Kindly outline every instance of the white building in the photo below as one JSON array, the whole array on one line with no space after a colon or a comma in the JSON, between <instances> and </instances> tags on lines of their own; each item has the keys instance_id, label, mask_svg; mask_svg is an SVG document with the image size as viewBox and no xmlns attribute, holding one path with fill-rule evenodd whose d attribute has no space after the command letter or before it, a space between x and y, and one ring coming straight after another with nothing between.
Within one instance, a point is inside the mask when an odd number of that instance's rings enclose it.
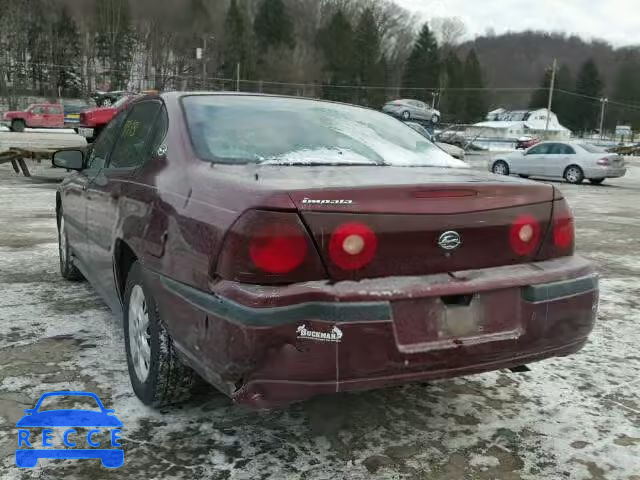
<instances>
[{"instance_id":1,"label":"white building","mask_svg":"<svg viewBox=\"0 0 640 480\"><path fill-rule=\"evenodd\" d=\"M547 121L547 109L542 109L531 111L507 111L503 109L499 109L491 112L487 115L487 121L482 122L475 124L467 129L466 133L468 137L512 139L512 141L524 136L543 137L553 140L564 140L569 139L571 135L571 131L560 124L557 117L553 112L549 112L549 123L546 136L545 132Z\"/></svg>"}]
</instances>

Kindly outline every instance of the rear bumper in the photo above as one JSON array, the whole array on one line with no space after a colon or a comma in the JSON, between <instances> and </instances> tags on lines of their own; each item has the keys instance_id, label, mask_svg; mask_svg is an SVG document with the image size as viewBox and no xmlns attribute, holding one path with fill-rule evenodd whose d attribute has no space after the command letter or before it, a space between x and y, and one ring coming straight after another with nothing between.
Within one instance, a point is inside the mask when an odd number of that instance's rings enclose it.
<instances>
[{"instance_id":1,"label":"rear bumper","mask_svg":"<svg viewBox=\"0 0 640 480\"><path fill-rule=\"evenodd\" d=\"M326 393L375 388L414 381L443 378L504 368L576 352L584 345L593 327L598 299L597 278L588 262L577 256L545 262L420 277L399 277L332 284L316 282L278 287L263 287L223 281L212 285L211 292L203 292L156 274L149 275L158 293L159 307L179 348L198 372L239 402L258 407L272 407ZM447 305L445 299L466 294L472 301L465 307Z\"/></svg>"},{"instance_id":2,"label":"rear bumper","mask_svg":"<svg viewBox=\"0 0 640 480\"><path fill-rule=\"evenodd\" d=\"M624 167L602 166L604 167L597 167L585 169L585 178L616 178L623 177L626 173L627 169Z\"/></svg>"}]
</instances>

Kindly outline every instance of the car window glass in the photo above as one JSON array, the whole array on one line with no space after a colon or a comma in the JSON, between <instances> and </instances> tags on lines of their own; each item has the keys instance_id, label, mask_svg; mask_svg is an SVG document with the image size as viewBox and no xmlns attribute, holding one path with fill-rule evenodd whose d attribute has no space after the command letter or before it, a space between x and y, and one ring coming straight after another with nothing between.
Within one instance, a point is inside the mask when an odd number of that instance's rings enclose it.
<instances>
[{"instance_id":1,"label":"car window glass","mask_svg":"<svg viewBox=\"0 0 640 480\"><path fill-rule=\"evenodd\" d=\"M43 114L44 112L44 107L40 106L36 106L31 109L31 113L36 114Z\"/></svg>"},{"instance_id":2,"label":"car window glass","mask_svg":"<svg viewBox=\"0 0 640 480\"><path fill-rule=\"evenodd\" d=\"M151 154L155 154L165 138L166 134L168 130L168 117L166 109L163 105L160 112L157 118L151 134L151 139L149 145L148 152Z\"/></svg>"},{"instance_id":3,"label":"car window glass","mask_svg":"<svg viewBox=\"0 0 640 480\"><path fill-rule=\"evenodd\" d=\"M550 144L542 144L534 147L530 149L527 153L529 155L542 154L546 154L548 153Z\"/></svg>"},{"instance_id":4,"label":"car window glass","mask_svg":"<svg viewBox=\"0 0 640 480\"><path fill-rule=\"evenodd\" d=\"M564 146L560 144L549 144L547 153L551 155L559 155L564 153Z\"/></svg>"},{"instance_id":5,"label":"car window glass","mask_svg":"<svg viewBox=\"0 0 640 480\"><path fill-rule=\"evenodd\" d=\"M125 121L116 145L110 159L109 168L126 168L137 167L143 164L148 155L147 143L157 115L162 105L156 101L147 101L134 106L130 114Z\"/></svg>"},{"instance_id":6,"label":"car window glass","mask_svg":"<svg viewBox=\"0 0 640 480\"><path fill-rule=\"evenodd\" d=\"M110 122L104 129L95 142L89 156L87 163L87 169L98 169L103 168L112 149L120 129L126 118L128 111L123 111Z\"/></svg>"},{"instance_id":7,"label":"car window glass","mask_svg":"<svg viewBox=\"0 0 640 480\"><path fill-rule=\"evenodd\" d=\"M562 153L566 155L569 154L575 154L575 150L569 145L563 145L563 151Z\"/></svg>"}]
</instances>

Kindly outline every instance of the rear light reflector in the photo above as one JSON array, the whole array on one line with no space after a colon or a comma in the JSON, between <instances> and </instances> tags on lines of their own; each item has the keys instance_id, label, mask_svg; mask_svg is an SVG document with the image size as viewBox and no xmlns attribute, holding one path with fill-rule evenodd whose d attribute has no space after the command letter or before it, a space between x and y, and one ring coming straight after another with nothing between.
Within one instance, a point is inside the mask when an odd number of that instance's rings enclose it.
<instances>
[{"instance_id":1,"label":"rear light reflector","mask_svg":"<svg viewBox=\"0 0 640 480\"><path fill-rule=\"evenodd\" d=\"M329 256L332 262L340 268L344 270L357 270L369 264L374 258L377 248L378 241L375 234L367 225L357 222L353 222L343 224L336 228L331 237L329 245Z\"/></svg>"},{"instance_id":2,"label":"rear light reflector","mask_svg":"<svg viewBox=\"0 0 640 480\"><path fill-rule=\"evenodd\" d=\"M268 224L253 232L249 248L250 256L255 266L268 273L277 274L289 273L302 265L307 254L307 241L305 232L290 224Z\"/></svg>"},{"instance_id":3,"label":"rear light reflector","mask_svg":"<svg viewBox=\"0 0 640 480\"><path fill-rule=\"evenodd\" d=\"M554 246L563 250L571 248L573 246L574 238L574 228L573 219L565 217L563 218L554 219L553 230L553 238Z\"/></svg>"},{"instance_id":4,"label":"rear light reflector","mask_svg":"<svg viewBox=\"0 0 640 480\"><path fill-rule=\"evenodd\" d=\"M602 158L597 161L597 164L603 166L609 166L610 164L610 159L608 158Z\"/></svg>"},{"instance_id":5,"label":"rear light reflector","mask_svg":"<svg viewBox=\"0 0 640 480\"><path fill-rule=\"evenodd\" d=\"M536 218L531 215L520 215L513 223L510 230L510 244L513 251L520 256L526 256L534 253L539 245L541 236L541 230L540 225Z\"/></svg>"}]
</instances>

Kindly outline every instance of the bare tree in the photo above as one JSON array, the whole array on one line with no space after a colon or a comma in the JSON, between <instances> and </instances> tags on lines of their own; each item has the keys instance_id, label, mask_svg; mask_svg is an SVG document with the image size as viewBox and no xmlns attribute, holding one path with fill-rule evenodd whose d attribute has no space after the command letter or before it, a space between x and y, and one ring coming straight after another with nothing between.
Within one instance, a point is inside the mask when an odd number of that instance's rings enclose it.
<instances>
[{"instance_id":1,"label":"bare tree","mask_svg":"<svg viewBox=\"0 0 640 480\"><path fill-rule=\"evenodd\" d=\"M463 21L457 17L437 17L430 20L430 26L435 35L439 45L445 49L454 47L460 44L467 31L467 29Z\"/></svg>"}]
</instances>

